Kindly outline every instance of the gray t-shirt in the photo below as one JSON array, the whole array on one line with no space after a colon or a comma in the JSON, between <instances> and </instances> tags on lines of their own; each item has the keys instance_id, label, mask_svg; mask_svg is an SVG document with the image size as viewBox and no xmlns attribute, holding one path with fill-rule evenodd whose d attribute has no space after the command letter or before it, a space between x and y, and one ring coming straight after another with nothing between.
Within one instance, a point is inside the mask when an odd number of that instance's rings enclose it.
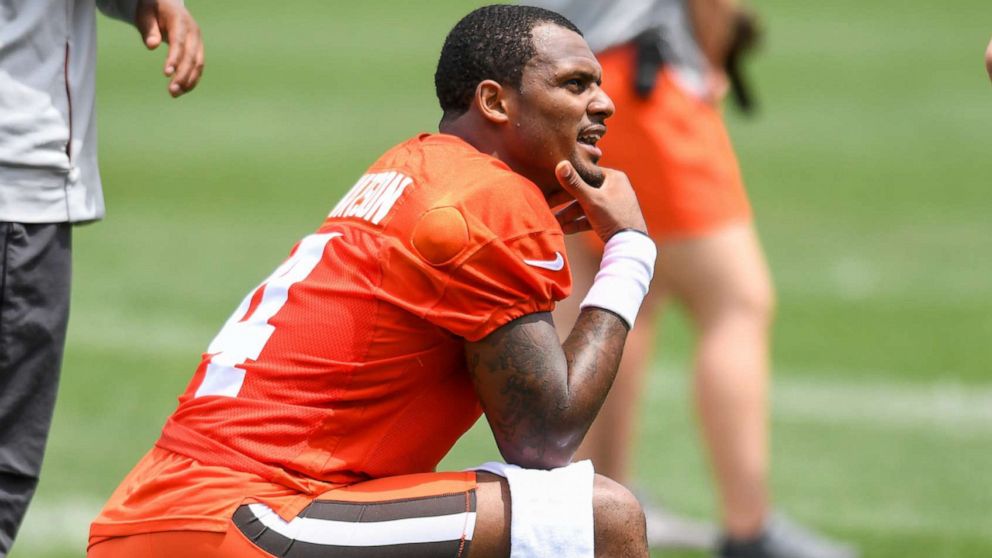
<instances>
[{"instance_id":1,"label":"gray t-shirt","mask_svg":"<svg viewBox=\"0 0 992 558\"><path fill-rule=\"evenodd\" d=\"M706 62L694 36L690 17L685 0L525 0L522 4L542 7L562 14L582 30L588 43L594 52L601 52L611 47L628 42L645 31L652 30L660 34L662 49L661 54L666 64L676 69L683 84L691 90L699 92L705 89Z\"/></svg>"}]
</instances>

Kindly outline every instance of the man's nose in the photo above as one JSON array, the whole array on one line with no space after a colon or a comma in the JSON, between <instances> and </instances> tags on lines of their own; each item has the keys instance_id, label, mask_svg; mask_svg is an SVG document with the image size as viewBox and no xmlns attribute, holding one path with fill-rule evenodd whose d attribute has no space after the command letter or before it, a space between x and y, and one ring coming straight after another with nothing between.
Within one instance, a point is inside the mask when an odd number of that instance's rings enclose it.
<instances>
[{"instance_id":1,"label":"man's nose","mask_svg":"<svg viewBox=\"0 0 992 558\"><path fill-rule=\"evenodd\" d=\"M608 118L614 114L615 110L615 106L611 98L602 88L598 88L594 97L588 106L588 112L592 115L600 116L602 118Z\"/></svg>"}]
</instances>

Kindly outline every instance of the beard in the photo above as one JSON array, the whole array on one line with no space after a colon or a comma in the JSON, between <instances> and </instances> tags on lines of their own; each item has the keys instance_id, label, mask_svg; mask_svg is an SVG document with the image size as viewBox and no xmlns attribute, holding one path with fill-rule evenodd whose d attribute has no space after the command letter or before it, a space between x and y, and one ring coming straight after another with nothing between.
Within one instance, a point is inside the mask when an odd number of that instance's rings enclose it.
<instances>
[{"instance_id":1,"label":"beard","mask_svg":"<svg viewBox=\"0 0 992 558\"><path fill-rule=\"evenodd\" d=\"M588 184L593 187L600 188L605 180L605 174L601 168L595 162L591 162L583 158L578 151L574 151L569 158L569 161L580 177Z\"/></svg>"}]
</instances>

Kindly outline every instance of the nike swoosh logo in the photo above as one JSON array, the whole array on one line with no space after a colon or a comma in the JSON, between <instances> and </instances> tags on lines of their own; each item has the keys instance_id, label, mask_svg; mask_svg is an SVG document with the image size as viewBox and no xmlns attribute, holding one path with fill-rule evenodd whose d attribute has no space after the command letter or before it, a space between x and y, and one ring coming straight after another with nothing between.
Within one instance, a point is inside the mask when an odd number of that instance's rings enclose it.
<instances>
[{"instance_id":1,"label":"nike swoosh logo","mask_svg":"<svg viewBox=\"0 0 992 558\"><path fill-rule=\"evenodd\" d=\"M556 257L552 260L535 260L523 259L524 263L530 266L536 267L552 271L559 271L563 269L565 261L561 253L556 251Z\"/></svg>"}]
</instances>

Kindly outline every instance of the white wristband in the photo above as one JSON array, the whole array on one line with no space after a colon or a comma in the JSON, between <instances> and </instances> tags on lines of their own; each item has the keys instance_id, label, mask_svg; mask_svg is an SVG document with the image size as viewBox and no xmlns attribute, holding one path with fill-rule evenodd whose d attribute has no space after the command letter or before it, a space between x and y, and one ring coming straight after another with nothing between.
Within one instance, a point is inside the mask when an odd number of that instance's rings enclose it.
<instances>
[{"instance_id":1,"label":"white wristband","mask_svg":"<svg viewBox=\"0 0 992 558\"><path fill-rule=\"evenodd\" d=\"M653 273L657 251L654 242L645 234L632 230L625 230L613 235L605 245L600 267L592 286L579 308L596 307L613 312L619 316L632 328L639 309L647 292Z\"/></svg>"}]
</instances>

